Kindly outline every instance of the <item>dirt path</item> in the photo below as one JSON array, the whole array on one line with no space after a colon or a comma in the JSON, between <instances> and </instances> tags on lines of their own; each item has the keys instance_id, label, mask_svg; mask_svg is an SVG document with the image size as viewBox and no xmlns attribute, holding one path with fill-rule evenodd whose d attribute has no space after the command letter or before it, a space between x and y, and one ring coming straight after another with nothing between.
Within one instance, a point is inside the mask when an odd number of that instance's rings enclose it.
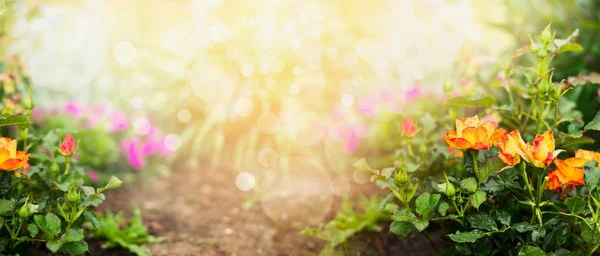
<instances>
[{"instance_id":1,"label":"dirt path","mask_svg":"<svg viewBox=\"0 0 600 256\"><path fill-rule=\"evenodd\" d=\"M243 202L254 195L252 192L242 192L235 186L235 175L230 171L193 170L189 169L171 177L133 184L129 184L122 189L110 194L100 210L107 209L114 210L129 209L136 206L142 209L143 217L153 234L167 237L167 242L149 246L155 255L318 255L323 247L323 242L315 238L301 236L298 231L320 219L332 217L341 200L339 197L319 198L319 194L331 194L318 191L319 186L303 186L302 184L316 184L318 180L304 180L295 178L294 183L308 193L302 198L282 194L270 196L275 200L258 202L246 212L241 207ZM353 239L347 246L338 252L331 252L326 254L345 255L419 255L428 250L420 237L405 241L399 241L394 235L383 234L366 234ZM324 204L329 207L323 209Z\"/></svg>"}]
</instances>

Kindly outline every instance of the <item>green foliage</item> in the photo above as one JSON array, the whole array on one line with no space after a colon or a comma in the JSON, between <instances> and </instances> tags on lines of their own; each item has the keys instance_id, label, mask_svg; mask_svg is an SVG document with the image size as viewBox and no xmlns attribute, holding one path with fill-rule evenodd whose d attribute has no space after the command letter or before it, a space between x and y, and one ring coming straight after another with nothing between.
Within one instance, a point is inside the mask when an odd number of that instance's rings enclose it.
<instances>
[{"instance_id":1,"label":"green foliage","mask_svg":"<svg viewBox=\"0 0 600 256\"><path fill-rule=\"evenodd\" d=\"M382 230L378 223L387 219L386 212L379 209L380 198L374 196L370 198L360 197L360 205L363 211L359 211L353 207L351 202L348 198L344 201L340 210L334 218L326 224L321 224L317 227L304 229L301 233L303 235L316 237L324 241L328 242L330 246L334 247L344 243L353 235L361 231L373 231L378 232Z\"/></svg>"},{"instance_id":2,"label":"green foliage","mask_svg":"<svg viewBox=\"0 0 600 256\"><path fill-rule=\"evenodd\" d=\"M592 147L600 121L600 114L586 122L580 108L583 103L574 95L581 88L600 83L600 78L596 72L555 82L552 61L558 56L585 51L578 42L578 31L560 40L548 25L536 39L530 36L528 45L498 68L503 76L484 81L475 80L483 89L466 88L457 95L446 81L444 87L449 99L445 104L448 110L446 114L437 116L427 122L431 127L416 127L428 131L410 138L399 138L393 159L385 165L362 159L354 166L359 170L371 173L373 182L393 196L387 204L394 207L390 232L404 238L416 233L426 233L434 223L441 226L445 236L449 237L442 245L442 255L568 255L593 254L600 249L600 167L596 161L600 154L595 152L583 152L595 156L579 156L575 151L583 147ZM490 123L474 118L454 124L454 120L476 114L482 116L491 113L500 121L497 128L490 128ZM437 134L446 134L444 139L454 150L448 150L445 144L439 145L442 138L429 138ZM416 115L431 116L430 112L421 109ZM500 136L492 138L495 131L499 131ZM561 164L553 159L565 159ZM566 159L576 154L578 158Z\"/></svg>"},{"instance_id":3,"label":"green foliage","mask_svg":"<svg viewBox=\"0 0 600 256\"><path fill-rule=\"evenodd\" d=\"M149 235L146 227L142 221L141 211L138 209L133 209L133 216L125 222L125 218L122 210L116 214L109 212L99 218L100 226L93 234L94 238L107 241L101 246L104 248L125 248L139 256L148 256L152 254L148 248L143 246L143 244L152 243L159 243L165 241L165 239L161 237L156 237Z\"/></svg>"}]
</instances>

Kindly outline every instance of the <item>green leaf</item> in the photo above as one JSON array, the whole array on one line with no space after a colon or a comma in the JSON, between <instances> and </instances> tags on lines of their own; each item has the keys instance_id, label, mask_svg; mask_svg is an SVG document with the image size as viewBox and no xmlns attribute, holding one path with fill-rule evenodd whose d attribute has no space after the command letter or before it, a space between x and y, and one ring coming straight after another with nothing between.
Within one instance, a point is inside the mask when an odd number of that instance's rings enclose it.
<instances>
[{"instance_id":1,"label":"green leaf","mask_svg":"<svg viewBox=\"0 0 600 256\"><path fill-rule=\"evenodd\" d=\"M100 228L101 227L101 223L97 218L95 214L95 213L88 211L84 211L83 215L90 221L91 221L92 225L96 228Z\"/></svg>"},{"instance_id":2,"label":"green leaf","mask_svg":"<svg viewBox=\"0 0 600 256\"><path fill-rule=\"evenodd\" d=\"M365 171L370 172L376 175L380 175L378 171L373 169L370 167L369 166L364 158L363 158L361 159L355 163L354 162L354 166L357 170L361 171Z\"/></svg>"},{"instance_id":3,"label":"green leaf","mask_svg":"<svg viewBox=\"0 0 600 256\"><path fill-rule=\"evenodd\" d=\"M66 255L81 255L88 251L88 244L84 240L80 240L82 241L64 243L60 249L60 252Z\"/></svg>"},{"instance_id":4,"label":"green leaf","mask_svg":"<svg viewBox=\"0 0 600 256\"><path fill-rule=\"evenodd\" d=\"M586 218L585 220L587 224L583 223L580 225L581 231L581 236L583 240L590 244L599 244L600 242L600 234L597 230L595 221L591 218ZM591 228L589 226L593 227L593 229L589 229Z\"/></svg>"},{"instance_id":5,"label":"green leaf","mask_svg":"<svg viewBox=\"0 0 600 256\"><path fill-rule=\"evenodd\" d=\"M34 220L36 224L37 224L39 228L43 230L47 230L47 223L45 217L41 215L34 215Z\"/></svg>"},{"instance_id":6,"label":"green leaf","mask_svg":"<svg viewBox=\"0 0 600 256\"><path fill-rule=\"evenodd\" d=\"M53 150L59 143L60 139L57 134L53 131L51 131L47 133L42 140L42 145L45 149L49 150Z\"/></svg>"},{"instance_id":7,"label":"green leaf","mask_svg":"<svg viewBox=\"0 0 600 256\"><path fill-rule=\"evenodd\" d=\"M59 217L52 213L47 213L45 217L46 223L46 227L47 229L52 235L56 235L60 232L61 228L61 221Z\"/></svg>"},{"instance_id":8,"label":"green leaf","mask_svg":"<svg viewBox=\"0 0 600 256\"><path fill-rule=\"evenodd\" d=\"M58 251L61 247L63 245L63 241L57 240L53 241L48 241L46 242L46 246L48 249L49 250L54 253L58 252Z\"/></svg>"},{"instance_id":9,"label":"green leaf","mask_svg":"<svg viewBox=\"0 0 600 256\"><path fill-rule=\"evenodd\" d=\"M59 184L59 183L54 182L55 184L61 191L66 192L70 189L71 185L71 182L70 181L66 181L64 182Z\"/></svg>"},{"instance_id":10,"label":"green leaf","mask_svg":"<svg viewBox=\"0 0 600 256\"><path fill-rule=\"evenodd\" d=\"M487 234L486 233L480 230L471 230L473 231L466 232L462 232L458 231L454 234L447 235L455 242L460 243L470 243L474 242L483 237Z\"/></svg>"},{"instance_id":11,"label":"green leaf","mask_svg":"<svg viewBox=\"0 0 600 256\"><path fill-rule=\"evenodd\" d=\"M394 167L388 167L390 168L385 168L381 170L381 175L385 177L386 179L390 177L393 173L395 169Z\"/></svg>"},{"instance_id":12,"label":"green leaf","mask_svg":"<svg viewBox=\"0 0 600 256\"><path fill-rule=\"evenodd\" d=\"M467 219L473 228L481 229L489 231L492 231L497 230L497 225L494 219L490 216L486 214L483 214L480 213L476 214L471 214L467 216Z\"/></svg>"},{"instance_id":13,"label":"green leaf","mask_svg":"<svg viewBox=\"0 0 600 256\"><path fill-rule=\"evenodd\" d=\"M583 51L583 47L579 44L575 43L567 43L563 45L558 49L557 53L570 52L579 52Z\"/></svg>"},{"instance_id":14,"label":"green leaf","mask_svg":"<svg viewBox=\"0 0 600 256\"><path fill-rule=\"evenodd\" d=\"M533 246L525 246L527 247L522 247L518 254L518 256L546 256L546 254L544 252L544 251L537 247Z\"/></svg>"},{"instance_id":15,"label":"green leaf","mask_svg":"<svg viewBox=\"0 0 600 256\"><path fill-rule=\"evenodd\" d=\"M479 170L479 173L480 183L484 183L490 175L497 172L501 170L506 165L497 157L489 157L491 158L487 158L482 166Z\"/></svg>"},{"instance_id":16,"label":"green leaf","mask_svg":"<svg viewBox=\"0 0 600 256\"><path fill-rule=\"evenodd\" d=\"M66 232L62 235L60 239L64 242L75 242L80 241L84 239L83 229L80 228L76 229L71 228L68 233L68 235Z\"/></svg>"},{"instance_id":17,"label":"green leaf","mask_svg":"<svg viewBox=\"0 0 600 256\"><path fill-rule=\"evenodd\" d=\"M11 200L1 199L0 202L0 215L4 215L13 210L15 206L15 202Z\"/></svg>"},{"instance_id":18,"label":"green leaf","mask_svg":"<svg viewBox=\"0 0 600 256\"><path fill-rule=\"evenodd\" d=\"M475 107L480 106L485 107L489 107L496 101L490 96L486 96L478 98L470 98L470 99L462 96L458 96L450 99L446 101L446 106L451 107Z\"/></svg>"},{"instance_id":19,"label":"green leaf","mask_svg":"<svg viewBox=\"0 0 600 256\"><path fill-rule=\"evenodd\" d=\"M434 208L437 204L441 197L441 195L439 194L435 194L431 195L427 192L425 192L418 197L415 202L416 206L417 213L423 218L421 219L429 219L431 214L432 213Z\"/></svg>"},{"instance_id":20,"label":"green leaf","mask_svg":"<svg viewBox=\"0 0 600 256\"><path fill-rule=\"evenodd\" d=\"M88 186L82 186L81 188L84 192L85 195L89 197L90 196L93 194L95 194L95 188Z\"/></svg>"},{"instance_id":21,"label":"green leaf","mask_svg":"<svg viewBox=\"0 0 600 256\"><path fill-rule=\"evenodd\" d=\"M510 226L511 220L511 216L508 212L503 210L498 210L496 214L498 221L502 224L506 226Z\"/></svg>"},{"instance_id":22,"label":"green leaf","mask_svg":"<svg viewBox=\"0 0 600 256\"><path fill-rule=\"evenodd\" d=\"M35 224L31 223L29 225L28 223L27 230L28 230L31 237L34 238L39 233L39 229L38 228Z\"/></svg>"},{"instance_id":23,"label":"green leaf","mask_svg":"<svg viewBox=\"0 0 600 256\"><path fill-rule=\"evenodd\" d=\"M438 212L439 212L441 216L446 216L447 212L447 211L449 208L449 203L447 202L442 202L438 207Z\"/></svg>"},{"instance_id":24,"label":"green leaf","mask_svg":"<svg viewBox=\"0 0 600 256\"><path fill-rule=\"evenodd\" d=\"M584 214L588 212L587 209L587 203L583 198L577 196L566 199L564 203L570 211L571 213L576 214Z\"/></svg>"},{"instance_id":25,"label":"green leaf","mask_svg":"<svg viewBox=\"0 0 600 256\"><path fill-rule=\"evenodd\" d=\"M469 193L474 193L477 189L477 187L478 183L476 179L472 177L469 177L469 178L461 180L460 183L460 187L465 191Z\"/></svg>"},{"instance_id":26,"label":"green leaf","mask_svg":"<svg viewBox=\"0 0 600 256\"><path fill-rule=\"evenodd\" d=\"M555 253L556 256L583 256L583 254L578 252L573 252L563 248L559 248Z\"/></svg>"},{"instance_id":27,"label":"green leaf","mask_svg":"<svg viewBox=\"0 0 600 256\"><path fill-rule=\"evenodd\" d=\"M532 239L532 241L536 242L536 243L541 240L538 240L546 235L546 231L544 227L538 226L540 227L535 228L532 233L531 235Z\"/></svg>"},{"instance_id":28,"label":"green leaf","mask_svg":"<svg viewBox=\"0 0 600 256\"><path fill-rule=\"evenodd\" d=\"M598 167L598 163L594 160L592 160L588 162L583 166L584 177L586 185L590 191L593 191L597 186L600 179L600 167Z\"/></svg>"},{"instance_id":29,"label":"green leaf","mask_svg":"<svg viewBox=\"0 0 600 256\"><path fill-rule=\"evenodd\" d=\"M480 190L470 196L471 202L474 208L475 207L478 211L479 206L484 202L486 201L486 194L484 191Z\"/></svg>"},{"instance_id":30,"label":"green leaf","mask_svg":"<svg viewBox=\"0 0 600 256\"><path fill-rule=\"evenodd\" d=\"M394 221L390 226L390 231L395 234L398 235L403 238L407 238L409 236L413 234L417 231L413 225L413 224L409 222L399 221Z\"/></svg>"},{"instance_id":31,"label":"green leaf","mask_svg":"<svg viewBox=\"0 0 600 256\"><path fill-rule=\"evenodd\" d=\"M108 183L105 187L105 189L115 189L121 186L123 182L121 180L114 176L111 176L111 177Z\"/></svg>"},{"instance_id":32,"label":"green leaf","mask_svg":"<svg viewBox=\"0 0 600 256\"><path fill-rule=\"evenodd\" d=\"M531 231L533 231L535 228L535 226L533 226L525 222L519 222L521 223L517 223L511 226L514 231L521 233L525 233Z\"/></svg>"},{"instance_id":33,"label":"green leaf","mask_svg":"<svg viewBox=\"0 0 600 256\"><path fill-rule=\"evenodd\" d=\"M600 109L596 114L593 120L592 120L583 128L586 130L593 130L600 131Z\"/></svg>"},{"instance_id":34,"label":"green leaf","mask_svg":"<svg viewBox=\"0 0 600 256\"><path fill-rule=\"evenodd\" d=\"M10 115L12 116L4 117L0 117L0 127L4 126L15 125L19 125L19 126L27 128L27 127L31 126L32 122L31 121L27 116L23 115Z\"/></svg>"},{"instance_id":35,"label":"green leaf","mask_svg":"<svg viewBox=\"0 0 600 256\"><path fill-rule=\"evenodd\" d=\"M422 231L426 229L428 227L429 223L429 221L427 220L420 220L416 218L412 218L414 219L411 219L411 222L418 231Z\"/></svg>"}]
</instances>

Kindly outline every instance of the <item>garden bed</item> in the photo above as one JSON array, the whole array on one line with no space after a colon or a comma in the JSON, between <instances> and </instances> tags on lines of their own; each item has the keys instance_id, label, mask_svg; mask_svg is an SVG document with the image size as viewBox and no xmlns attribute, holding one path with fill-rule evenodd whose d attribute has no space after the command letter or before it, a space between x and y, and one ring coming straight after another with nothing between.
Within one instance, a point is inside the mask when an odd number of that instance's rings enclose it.
<instances>
[{"instance_id":1,"label":"garden bed","mask_svg":"<svg viewBox=\"0 0 600 256\"><path fill-rule=\"evenodd\" d=\"M110 193L99 211L129 209L138 205L142 210L144 219L152 234L167 237L167 242L149 245L154 255L318 255L324 246L323 242L318 239L300 235L300 231L308 225L300 221L277 222L266 216L258 202L247 211L242 209L243 202L251 197L253 193L243 192L236 188L234 172L226 170L213 170L207 168L181 170L174 176L155 180L148 183L129 184L121 189ZM355 255L419 255L432 252L427 241L418 235L404 241L392 234L386 228L380 233L362 233L352 238L346 245L338 246L338 255L345 255L344 249ZM339 206L341 199L336 197L326 219L331 219ZM298 213L311 214L305 209L298 208ZM363 187L357 189L366 190L373 189L373 187ZM293 197L286 202L293 204Z\"/></svg>"}]
</instances>

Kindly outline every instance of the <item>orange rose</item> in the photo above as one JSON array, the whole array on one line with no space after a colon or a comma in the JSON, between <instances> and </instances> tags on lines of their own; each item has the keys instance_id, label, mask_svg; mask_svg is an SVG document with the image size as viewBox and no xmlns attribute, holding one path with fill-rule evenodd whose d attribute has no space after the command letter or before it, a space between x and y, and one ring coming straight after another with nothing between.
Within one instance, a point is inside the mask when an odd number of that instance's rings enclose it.
<instances>
[{"instance_id":1,"label":"orange rose","mask_svg":"<svg viewBox=\"0 0 600 256\"><path fill-rule=\"evenodd\" d=\"M0 171L12 171L20 168L24 166L28 162L29 158L29 154L22 151L17 151L17 140L13 140L9 138L0 138Z\"/></svg>"},{"instance_id":2,"label":"orange rose","mask_svg":"<svg viewBox=\"0 0 600 256\"><path fill-rule=\"evenodd\" d=\"M544 168L550 165L552 161L562 150L555 150L555 146L554 139L552 131L547 131L542 134L536 135L531 146L528 142L526 149L524 157L526 161L530 163L539 168Z\"/></svg>"},{"instance_id":3,"label":"orange rose","mask_svg":"<svg viewBox=\"0 0 600 256\"><path fill-rule=\"evenodd\" d=\"M526 149L526 145L521 136L518 130L514 130L509 133L505 133L505 134L501 136L497 143L500 150L499 158L506 164L510 166L514 166L520 162L520 156Z\"/></svg>"},{"instance_id":4,"label":"orange rose","mask_svg":"<svg viewBox=\"0 0 600 256\"><path fill-rule=\"evenodd\" d=\"M498 140L500 136L507 132L503 129L496 129L496 125L491 122L487 122L482 119L479 119L477 115L473 117L464 118L461 120L456 120L456 130L446 133L444 137L446 142L452 147L463 150L465 149L486 150L490 149L493 143L495 144Z\"/></svg>"},{"instance_id":5,"label":"orange rose","mask_svg":"<svg viewBox=\"0 0 600 256\"><path fill-rule=\"evenodd\" d=\"M595 152L586 150L578 149L580 150L575 151L575 157L578 158L582 158L588 160L588 161L593 159L597 161L596 162L600 164L600 153Z\"/></svg>"},{"instance_id":6,"label":"orange rose","mask_svg":"<svg viewBox=\"0 0 600 256\"><path fill-rule=\"evenodd\" d=\"M406 116L403 121L401 129L402 134L407 137L413 137L416 135L417 131L417 129L411 117L410 116Z\"/></svg>"}]
</instances>

